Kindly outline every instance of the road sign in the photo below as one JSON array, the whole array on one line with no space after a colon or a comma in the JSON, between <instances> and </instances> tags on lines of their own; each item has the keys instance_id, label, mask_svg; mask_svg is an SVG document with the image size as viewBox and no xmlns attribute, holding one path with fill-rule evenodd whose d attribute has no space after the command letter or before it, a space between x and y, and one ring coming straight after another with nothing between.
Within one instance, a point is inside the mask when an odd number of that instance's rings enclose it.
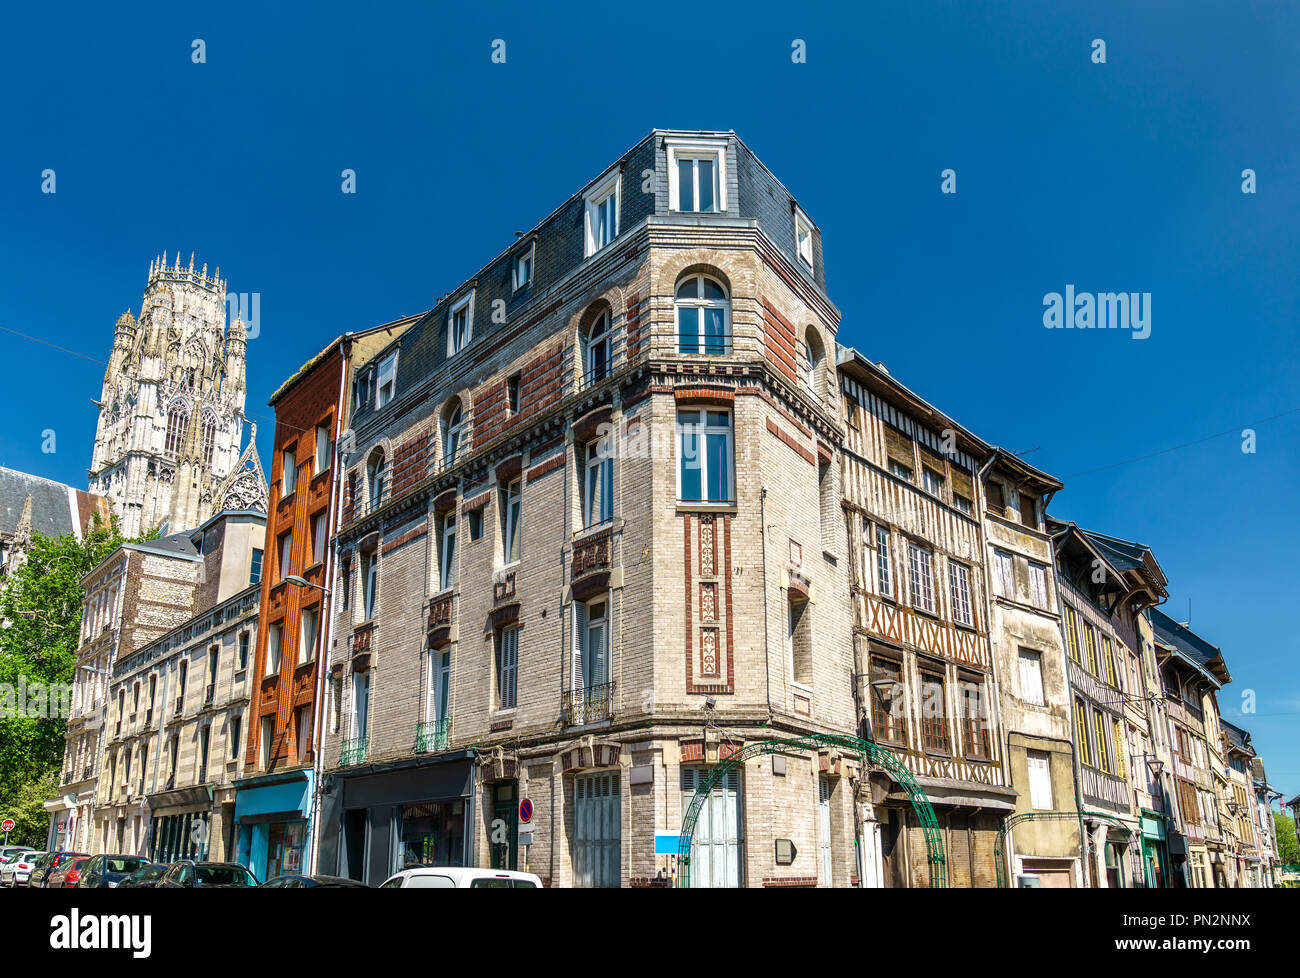
<instances>
[{"instance_id":1,"label":"road sign","mask_svg":"<svg viewBox=\"0 0 1300 978\"><path fill-rule=\"evenodd\" d=\"M531 819L533 815L533 804L530 799L525 798L521 801L519 811L519 818L521 822L528 823Z\"/></svg>"},{"instance_id":2,"label":"road sign","mask_svg":"<svg viewBox=\"0 0 1300 978\"><path fill-rule=\"evenodd\" d=\"M0 831L7 833L12 832L15 826L15 821L11 818L6 818L0 824Z\"/></svg>"}]
</instances>

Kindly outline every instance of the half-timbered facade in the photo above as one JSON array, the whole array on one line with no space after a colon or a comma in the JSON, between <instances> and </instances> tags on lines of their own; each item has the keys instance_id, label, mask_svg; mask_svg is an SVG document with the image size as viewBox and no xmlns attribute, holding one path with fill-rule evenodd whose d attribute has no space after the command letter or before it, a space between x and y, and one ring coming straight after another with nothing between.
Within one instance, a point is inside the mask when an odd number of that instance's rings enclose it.
<instances>
[{"instance_id":1,"label":"half-timbered facade","mask_svg":"<svg viewBox=\"0 0 1300 978\"><path fill-rule=\"evenodd\" d=\"M840 382L845 423L844 496L854 601L855 691L865 736L895 752L930 799L941 825L949 886L995 886L995 841L1002 819L1013 810L1015 794L1008 782L989 634L989 609L979 510L984 501L976 472L989 447L935 410L857 352L845 349L840 356ZM932 878L923 833L900 785L881 783L871 802L866 836L867 862L875 865L879 886L928 886Z\"/></svg>"}]
</instances>

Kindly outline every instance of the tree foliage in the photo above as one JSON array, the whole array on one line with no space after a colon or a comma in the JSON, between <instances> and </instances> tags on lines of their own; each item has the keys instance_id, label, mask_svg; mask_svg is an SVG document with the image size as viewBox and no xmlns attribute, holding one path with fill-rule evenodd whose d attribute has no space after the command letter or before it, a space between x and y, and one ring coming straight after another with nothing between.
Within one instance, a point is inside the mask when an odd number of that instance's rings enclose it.
<instances>
[{"instance_id":1,"label":"tree foliage","mask_svg":"<svg viewBox=\"0 0 1300 978\"><path fill-rule=\"evenodd\" d=\"M1283 813L1273 812L1278 844L1278 853L1280 861L1285 864L1295 865L1300 863L1300 842L1297 838L1297 832L1295 823L1292 817Z\"/></svg>"},{"instance_id":2,"label":"tree foliage","mask_svg":"<svg viewBox=\"0 0 1300 978\"><path fill-rule=\"evenodd\" d=\"M34 534L24 563L6 579L0 600L0 684L8 684L8 691L73 683L85 595L83 577L124 542L115 517L105 521L96 514L79 542L72 533L54 537ZM6 703L16 705L19 716L0 716L0 817L16 817L31 808L35 795L55 790L63 758L66 718L59 716L24 716L26 702L18 702L13 692ZM43 827L37 841L43 844L45 833Z\"/></svg>"}]
</instances>

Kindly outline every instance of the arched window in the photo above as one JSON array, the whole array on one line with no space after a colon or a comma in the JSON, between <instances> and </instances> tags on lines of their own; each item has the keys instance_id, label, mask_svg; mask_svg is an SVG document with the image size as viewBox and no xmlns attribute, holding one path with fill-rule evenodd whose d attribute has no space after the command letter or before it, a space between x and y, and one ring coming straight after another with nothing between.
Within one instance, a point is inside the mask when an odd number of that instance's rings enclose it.
<instances>
[{"instance_id":1,"label":"arched window","mask_svg":"<svg viewBox=\"0 0 1300 978\"><path fill-rule=\"evenodd\" d=\"M730 352L731 342L728 294L722 285L712 278L701 274L692 274L683 279L677 287L675 302L680 353L726 354Z\"/></svg>"},{"instance_id":2,"label":"arched window","mask_svg":"<svg viewBox=\"0 0 1300 978\"><path fill-rule=\"evenodd\" d=\"M612 359L612 353L610 327L611 323L609 312L605 310L600 313L594 321L589 324L582 338L583 381L582 386L586 387L598 382L610 374Z\"/></svg>"},{"instance_id":3,"label":"arched window","mask_svg":"<svg viewBox=\"0 0 1300 978\"><path fill-rule=\"evenodd\" d=\"M372 511L381 504L384 490L384 454L382 448L376 448L369 457L366 464L366 476L369 499L369 506Z\"/></svg>"},{"instance_id":4,"label":"arched window","mask_svg":"<svg viewBox=\"0 0 1300 978\"><path fill-rule=\"evenodd\" d=\"M814 394L819 396L823 393L821 382L825 358L825 349L816 330L810 326L806 331L804 348L805 358L805 379L809 388Z\"/></svg>"},{"instance_id":5,"label":"arched window","mask_svg":"<svg viewBox=\"0 0 1300 978\"><path fill-rule=\"evenodd\" d=\"M205 412L203 417L202 432L202 449L205 466L210 467L213 460L217 422L215 415L211 412Z\"/></svg>"},{"instance_id":6,"label":"arched window","mask_svg":"<svg viewBox=\"0 0 1300 978\"><path fill-rule=\"evenodd\" d=\"M450 403L444 413L443 420L443 468L448 468L456 463L461 453L465 430L460 400L456 399Z\"/></svg>"},{"instance_id":7,"label":"arched window","mask_svg":"<svg viewBox=\"0 0 1300 978\"><path fill-rule=\"evenodd\" d=\"M168 413L165 447L165 454L172 459L178 458L183 445L186 423L188 419L188 411L183 403L177 402L172 405Z\"/></svg>"}]
</instances>

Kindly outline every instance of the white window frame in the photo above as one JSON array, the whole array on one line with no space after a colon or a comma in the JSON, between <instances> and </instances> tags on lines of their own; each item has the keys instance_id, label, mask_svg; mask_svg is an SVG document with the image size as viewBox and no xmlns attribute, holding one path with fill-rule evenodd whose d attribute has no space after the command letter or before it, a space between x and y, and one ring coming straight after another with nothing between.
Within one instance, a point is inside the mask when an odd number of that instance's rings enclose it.
<instances>
[{"instance_id":1,"label":"white window frame","mask_svg":"<svg viewBox=\"0 0 1300 978\"><path fill-rule=\"evenodd\" d=\"M271 623L268 629L268 647L266 675L279 674L282 660L283 622Z\"/></svg>"},{"instance_id":2,"label":"white window frame","mask_svg":"<svg viewBox=\"0 0 1300 978\"><path fill-rule=\"evenodd\" d=\"M324 561L328 537L327 526L327 510L323 510L312 517L312 552L313 564L318 564Z\"/></svg>"},{"instance_id":3,"label":"white window frame","mask_svg":"<svg viewBox=\"0 0 1300 978\"><path fill-rule=\"evenodd\" d=\"M442 517L442 530L439 536L440 547L439 552L439 591L444 591L455 586L455 553L457 530L457 521L453 512L449 512Z\"/></svg>"},{"instance_id":4,"label":"white window frame","mask_svg":"<svg viewBox=\"0 0 1300 978\"><path fill-rule=\"evenodd\" d=\"M608 449L609 437L587 442L583 447L583 527L588 528L612 521L612 506L613 458ZM607 512L604 505L607 495L610 505Z\"/></svg>"},{"instance_id":5,"label":"white window frame","mask_svg":"<svg viewBox=\"0 0 1300 978\"><path fill-rule=\"evenodd\" d=\"M1042 653L1035 650L1022 648L1018 650L1018 658L1021 698L1027 705L1046 706L1042 669Z\"/></svg>"},{"instance_id":6,"label":"white window frame","mask_svg":"<svg viewBox=\"0 0 1300 978\"><path fill-rule=\"evenodd\" d=\"M908 557L910 592L912 606L933 614L937 609L934 562L933 551L921 546L914 541L908 540Z\"/></svg>"},{"instance_id":7,"label":"white window frame","mask_svg":"<svg viewBox=\"0 0 1300 978\"><path fill-rule=\"evenodd\" d=\"M702 273L693 273L682 278L674 285L673 316L677 352L684 355L717 356L727 355L733 352L733 338L731 314L731 293L724 284L713 276ZM720 352L706 350L707 342L705 332L705 312L710 309L721 309L723 314L723 348ZM696 351L683 351L681 313L684 308L695 312ZM723 299L712 299L701 295L685 298L679 297L677 293L687 281L695 283L697 294L704 291L703 280L713 282L723 293Z\"/></svg>"},{"instance_id":8,"label":"white window frame","mask_svg":"<svg viewBox=\"0 0 1300 978\"><path fill-rule=\"evenodd\" d=\"M811 272L815 271L813 225L801 208L794 205L795 250L798 260ZM806 231L807 247L807 254L805 255L800 243L801 235Z\"/></svg>"},{"instance_id":9,"label":"white window frame","mask_svg":"<svg viewBox=\"0 0 1300 978\"><path fill-rule=\"evenodd\" d=\"M362 596L361 609L366 621L372 620L377 611L378 569L378 549L361 554L360 559L363 565L361 577Z\"/></svg>"},{"instance_id":10,"label":"white window frame","mask_svg":"<svg viewBox=\"0 0 1300 978\"><path fill-rule=\"evenodd\" d=\"M583 385L586 386L609 377L613 371L612 359L613 343L612 316L608 310L604 310L591 325L584 339L583 350ZM604 372L600 378L594 377L595 363L595 350L603 345L604 348Z\"/></svg>"},{"instance_id":11,"label":"white window frame","mask_svg":"<svg viewBox=\"0 0 1300 978\"><path fill-rule=\"evenodd\" d=\"M454 465L460 459L462 446L467 428L463 402L458 402L452 413L444 418L442 443L443 463L444 468ZM453 437L455 441L455 448L451 445ZM456 416L456 422L452 422L451 417Z\"/></svg>"},{"instance_id":12,"label":"white window frame","mask_svg":"<svg viewBox=\"0 0 1300 978\"><path fill-rule=\"evenodd\" d=\"M574 602L575 661L571 670L570 684L573 691L580 692L591 687L608 684L610 677L610 638L611 610L609 593L605 592L586 602ZM592 683L593 649L591 638L593 630L601 632L603 636L603 683ZM597 605L604 606L601 617L592 619L592 608Z\"/></svg>"},{"instance_id":13,"label":"white window frame","mask_svg":"<svg viewBox=\"0 0 1300 978\"><path fill-rule=\"evenodd\" d=\"M945 481L943 475L927 465L922 465L922 484L925 491L934 497L942 499L943 486Z\"/></svg>"},{"instance_id":14,"label":"white window frame","mask_svg":"<svg viewBox=\"0 0 1300 978\"><path fill-rule=\"evenodd\" d=\"M331 467L331 436L330 425L316 425L315 470L314 475L318 475Z\"/></svg>"},{"instance_id":15,"label":"white window frame","mask_svg":"<svg viewBox=\"0 0 1300 978\"><path fill-rule=\"evenodd\" d=\"M318 637L320 622L320 610L319 606L301 609L300 618L299 652L298 665L305 665L314 659L316 641ZM309 635L307 624L310 616L312 624Z\"/></svg>"},{"instance_id":16,"label":"white window frame","mask_svg":"<svg viewBox=\"0 0 1300 978\"><path fill-rule=\"evenodd\" d=\"M425 720L430 723L444 721L450 713L449 698L450 700L450 646L445 645L440 648L432 648L428 650L428 694L426 698Z\"/></svg>"},{"instance_id":17,"label":"white window frame","mask_svg":"<svg viewBox=\"0 0 1300 978\"><path fill-rule=\"evenodd\" d=\"M725 140L700 140L670 139L665 141L669 184L669 211L689 214L708 213L726 214L728 208L727 197L727 144ZM680 184L678 159L701 159L713 155L715 164L714 169L716 182L714 198L715 206L714 211L682 210L680 204ZM693 170L694 179L693 198L698 203L698 165Z\"/></svg>"},{"instance_id":18,"label":"white window frame","mask_svg":"<svg viewBox=\"0 0 1300 978\"><path fill-rule=\"evenodd\" d=\"M475 290L471 289L467 294L452 304L448 311L447 318L447 358L454 357L472 342L473 336L473 315ZM464 331L459 331L455 328L456 318L460 312L464 312Z\"/></svg>"},{"instance_id":19,"label":"white window frame","mask_svg":"<svg viewBox=\"0 0 1300 978\"><path fill-rule=\"evenodd\" d=\"M614 169L601 177L584 195L585 257L590 257L603 249L617 239L620 230L621 208L621 169ZM612 232L603 242L598 239L599 220L606 203L612 201Z\"/></svg>"},{"instance_id":20,"label":"white window frame","mask_svg":"<svg viewBox=\"0 0 1300 978\"><path fill-rule=\"evenodd\" d=\"M949 577L952 602L952 617L954 622L968 626L973 626L974 622L970 586L970 569L967 565L949 560Z\"/></svg>"},{"instance_id":21,"label":"white window frame","mask_svg":"<svg viewBox=\"0 0 1300 978\"><path fill-rule=\"evenodd\" d=\"M399 350L394 350L380 361L376 372L375 395L375 411L380 410L393 400L396 394L396 372ZM386 387L390 388L386 396L384 392Z\"/></svg>"},{"instance_id":22,"label":"white window frame","mask_svg":"<svg viewBox=\"0 0 1300 978\"><path fill-rule=\"evenodd\" d=\"M719 409L704 405L697 408L684 408L677 411L677 497L680 502L728 505L735 503L734 412L730 409ZM682 414L694 414L699 420L693 424L698 445L702 446L709 435L725 434L728 465L726 492L727 500L702 499L698 500L687 500L682 497L683 470L686 461L684 443L686 425L682 421ZM701 492L706 493L709 482L708 451L701 451L696 454L699 463ZM727 415L728 421L724 431L723 425L708 423L709 413Z\"/></svg>"},{"instance_id":23,"label":"white window frame","mask_svg":"<svg viewBox=\"0 0 1300 978\"><path fill-rule=\"evenodd\" d=\"M526 248L514 254L512 262L512 291L517 291L532 282L535 274L535 238ZM521 267L526 267L527 276L521 276L520 271Z\"/></svg>"},{"instance_id":24,"label":"white window frame","mask_svg":"<svg viewBox=\"0 0 1300 978\"><path fill-rule=\"evenodd\" d=\"M878 590L881 595L893 598L896 594L892 565L890 541L890 533L889 528L876 524L876 541L875 548L878 579Z\"/></svg>"},{"instance_id":25,"label":"white window frame","mask_svg":"<svg viewBox=\"0 0 1300 978\"><path fill-rule=\"evenodd\" d=\"M505 565L509 566L519 561L521 555L520 536L522 513L522 477L518 476L507 481L501 488L501 504L500 508L502 528L503 560Z\"/></svg>"},{"instance_id":26,"label":"white window frame","mask_svg":"<svg viewBox=\"0 0 1300 978\"><path fill-rule=\"evenodd\" d=\"M296 490L298 468L295 448L291 449L285 448L282 453L282 498L289 496Z\"/></svg>"}]
</instances>

